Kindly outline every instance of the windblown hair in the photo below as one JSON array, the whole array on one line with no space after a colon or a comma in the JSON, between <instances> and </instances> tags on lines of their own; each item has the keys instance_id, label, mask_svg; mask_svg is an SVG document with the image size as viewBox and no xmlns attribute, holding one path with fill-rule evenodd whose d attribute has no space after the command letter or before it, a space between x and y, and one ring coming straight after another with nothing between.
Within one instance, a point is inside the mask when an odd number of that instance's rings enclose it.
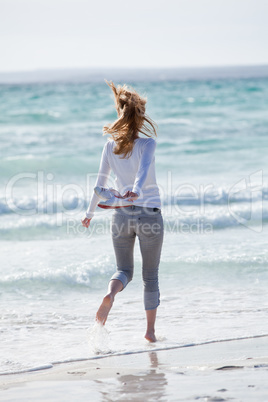
<instances>
[{"instance_id":1,"label":"windblown hair","mask_svg":"<svg viewBox=\"0 0 268 402\"><path fill-rule=\"evenodd\" d=\"M157 136L156 129L157 126L155 122L148 117L145 113L145 107L147 100L146 98L142 97L133 89L124 84L123 86L118 85L117 88L112 81L109 82L105 80L108 85L112 89L115 99L115 106L118 114L118 118L114 123L103 126L103 135L110 134L117 144L114 150L114 154L123 155L122 158L127 158L131 156L134 144L134 140L138 137L138 132L150 137L153 135Z\"/></svg>"}]
</instances>

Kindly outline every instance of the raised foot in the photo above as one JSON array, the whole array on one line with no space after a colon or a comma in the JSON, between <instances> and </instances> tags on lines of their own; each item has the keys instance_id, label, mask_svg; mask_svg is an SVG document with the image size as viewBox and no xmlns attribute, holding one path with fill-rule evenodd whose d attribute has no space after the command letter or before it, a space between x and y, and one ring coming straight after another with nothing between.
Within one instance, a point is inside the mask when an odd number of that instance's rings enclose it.
<instances>
[{"instance_id":1,"label":"raised foot","mask_svg":"<svg viewBox=\"0 0 268 402\"><path fill-rule=\"evenodd\" d=\"M102 303L99 308L96 314L96 321L97 321L102 324L105 325L106 320L113 304L113 298L112 296L108 294L103 299Z\"/></svg>"},{"instance_id":2,"label":"raised foot","mask_svg":"<svg viewBox=\"0 0 268 402\"><path fill-rule=\"evenodd\" d=\"M154 333L155 332L151 332L147 331L145 335L145 339L149 341L150 342L156 342L157 340Z\"/></svg>"}]
</instances>

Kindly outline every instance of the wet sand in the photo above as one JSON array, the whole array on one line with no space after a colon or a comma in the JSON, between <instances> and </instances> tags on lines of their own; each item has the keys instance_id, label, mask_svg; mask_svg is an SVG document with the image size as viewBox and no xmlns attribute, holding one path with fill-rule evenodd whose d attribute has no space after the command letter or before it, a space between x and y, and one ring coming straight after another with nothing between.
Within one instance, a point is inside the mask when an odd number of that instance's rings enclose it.
<instances>
[{"instance_id":1,"label":"wet sand","mask_svg":"<svg viewBox=\"0 0 268 402\"><path fill-rule=\"evenodd\" d=\"M267 383L268 367L268 336L254 338L187 346L168 350L155 350L162 348L160 343L152 345L152 350L120 355L95 356L97 359L56 364L47 369L26 373L0 376L0 399L4 401L67 401L81 400L98 401L208 401L227 401L232 399L242 401L268 401L268 387Z\"/></svg>"}]
</instances>

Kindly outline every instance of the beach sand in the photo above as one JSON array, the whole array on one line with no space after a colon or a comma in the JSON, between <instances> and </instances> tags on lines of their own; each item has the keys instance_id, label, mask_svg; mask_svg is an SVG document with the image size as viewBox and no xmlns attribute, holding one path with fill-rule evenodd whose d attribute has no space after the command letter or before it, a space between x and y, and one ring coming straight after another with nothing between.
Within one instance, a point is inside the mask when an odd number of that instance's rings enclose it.
<instances>
[{"instance_id":1,"label":"beach sand","mask_svg":"<svg viewBox=\"0 0 268 402\"><path fill-rule=\"evenodd\" d=\"M231 399L241 401L268 401L268 336L261 336L234 340L230 340L192 345L186 345L172 349L161 349L161 342L151 346L151 351L132 352L129 354L98 356L90 360L66 362L51 365L51 368L31 372L0 376L0 397L1 401L135 401L226 401Z\"/></svg>"}]
</instances>

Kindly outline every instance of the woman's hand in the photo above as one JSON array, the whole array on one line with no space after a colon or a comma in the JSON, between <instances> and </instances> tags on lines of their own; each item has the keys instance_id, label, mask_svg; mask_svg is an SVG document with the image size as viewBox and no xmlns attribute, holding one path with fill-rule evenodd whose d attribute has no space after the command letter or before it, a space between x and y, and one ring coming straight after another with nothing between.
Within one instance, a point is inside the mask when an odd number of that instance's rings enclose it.
<instances>
[{"instance_id":1,"label":"woman's hand","mask_svg":"<svg viewBox=\"0 0 268 402\"><path fill-rule=\"evenodd\" d=\"M130 201L134 201L138 199L139 195L133 192L129 191L127 191L123 196L123 198L127 198Z\"/></svg>"},{"instance_id":2,"label":"woman's hand","mask_svg":"<svg viewBox=\"0 0 268 402\"><path fill-rule=\"evenodd\" d=\"M89 227L90 223L90 222L92 218L88 219L90 218L83 218L85 219L81 220L82 225L87 228Z\"/></svg>"}]
</instances>

